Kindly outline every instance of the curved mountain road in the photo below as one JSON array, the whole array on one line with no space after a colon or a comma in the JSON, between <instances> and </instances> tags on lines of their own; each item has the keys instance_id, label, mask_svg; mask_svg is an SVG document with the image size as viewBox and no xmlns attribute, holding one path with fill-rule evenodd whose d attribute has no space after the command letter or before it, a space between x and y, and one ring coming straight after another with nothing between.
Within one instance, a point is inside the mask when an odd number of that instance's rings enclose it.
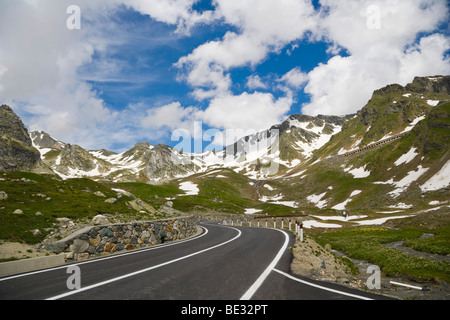
<instances>
[{"instance_id":1,"label":"curved mountain road","mask_svg":"<svg viewBox=\"0 0 450 320\"><path fill-rule=\"evenodd\" d=\"M273 229L224 226L212 223L202 224L203 233L195 238L187 240L68 265L62 267L44 270L0 279L0 300L48 299L53 300L65 299L78 300L271 300L293 300L306 299L311 300L346 299L384 299L384 297L336 285L315 282L290 274L290 265L291 255L289 249L294 240L292 235L282 231ZM72 283L70 279L72 273L67 271L69 267L78 269L81 289L69 290L67 283Z\"/></svg>"}]
</instances>

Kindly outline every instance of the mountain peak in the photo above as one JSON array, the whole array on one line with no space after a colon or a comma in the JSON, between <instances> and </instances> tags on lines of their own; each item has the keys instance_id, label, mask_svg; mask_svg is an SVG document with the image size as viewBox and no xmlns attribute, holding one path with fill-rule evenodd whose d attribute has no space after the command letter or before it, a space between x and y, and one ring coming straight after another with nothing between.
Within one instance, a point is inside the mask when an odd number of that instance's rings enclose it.
<instances>
[{"instance_id":1,"label":"mountain peak","mask_svg":"<svg viewBox=\"0 0 450 320\"><path fill-rule=\"evenodd\" d=\"M436 75L438 76L424 77L415 77L412 83L406 85L404 89L414 92L421 93L430 92L428 93L446 94L446 95L450 94L450 76L446 76Z\"/></svg>"},{"instance_id":2,"label":"mountain peak","mask_svg":"<svg viewBox=\"0 0 450 320\"><path fill-rule=\"evenodd\" d=\"M56 149L61 150L64 148L65 144L60 141L57 140L50 135L44 131L34 131L29 134L34 146L38 146L40 148L52 148Z\"/></svg>"},{"instance_id":3,"label":"mountain peak","mask_svg":"<svg viewBox=\"0 0 450 320\"><path fill-rule=\"evenodd\" d=\"M0 105L0 171L9 171L32 170L42 165L39 151L35 148L33 146L27 130L22 121L8 105Z\"/></svg>"},{"instance_id":4,"label":"mountain peak","mask_svg":"<svg viewBox=\"0 0 450 320\"><path fill-rule=\"evenodd\" d=\"M373 96L381 96L391 94L400 94L414 93L418 94L429 93L443 94L447 95L450 94L450 76L446 76L436 75L438 76L420 77L415 77L413 81L405 86L401 86L400 84L391 84L384 87L380 89L374 91Z\"/></svg>"}]
</instances>

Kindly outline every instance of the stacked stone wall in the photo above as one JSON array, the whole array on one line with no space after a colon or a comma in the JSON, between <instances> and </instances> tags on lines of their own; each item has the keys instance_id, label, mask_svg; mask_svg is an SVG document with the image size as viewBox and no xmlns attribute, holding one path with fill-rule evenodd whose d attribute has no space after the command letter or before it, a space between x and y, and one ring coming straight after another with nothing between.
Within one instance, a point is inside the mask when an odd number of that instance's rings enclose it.
<instances>
[{"instance_id":1,"label":"stacked stone wall","mask_svg":"<svg viewBox=\"0 0 450 320\"><path fill-rule=\"evenodd\" d=\"M64 253L66 260L80 261L98 256L107 255L117 252L132 250L173 241L184 239L197 234L197 218L193 216L191 217L186 217L163 220L143 222L137 222L125 224L117 224L94 226L86 228L75 234L60 241L45 244L45 248L50 251L57 254Z\"/></svg>"}]
</instances>

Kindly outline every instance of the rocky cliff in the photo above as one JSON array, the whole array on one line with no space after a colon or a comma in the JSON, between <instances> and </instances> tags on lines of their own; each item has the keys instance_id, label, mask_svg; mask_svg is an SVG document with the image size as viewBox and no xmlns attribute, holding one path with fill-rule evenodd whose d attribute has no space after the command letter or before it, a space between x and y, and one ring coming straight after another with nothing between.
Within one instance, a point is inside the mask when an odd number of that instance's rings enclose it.
<instances>
[{"instance_id":1,"label":"rocky cliff","mask_svg":"<svg viewBox=\"0 0 450 320\"><path fill-rule=\"evenodd\" d=\"M40 152L35 148L33 146L27 130L22 121L9 106L1 105L0 108L0 171L4 171L8 172L13 171L29 171L43 166L40 156Z\"/></svg>"}]
</instances>

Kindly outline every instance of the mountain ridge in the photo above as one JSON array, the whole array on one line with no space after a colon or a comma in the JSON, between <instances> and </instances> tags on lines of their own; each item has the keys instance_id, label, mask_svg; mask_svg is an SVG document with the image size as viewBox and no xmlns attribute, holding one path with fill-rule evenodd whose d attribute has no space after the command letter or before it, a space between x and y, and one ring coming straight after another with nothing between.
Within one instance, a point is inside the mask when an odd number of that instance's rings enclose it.
<instances>
[{"instance_id":1,"label":"mountain ridge","mask_svg":"<svg viewBox=\"0 0 450 320\"><path fill-rule=\"evenodd\" d=\"M118 154L104 149L96 150L85 150L79 146L62 142L41 131L29 133L32 144L40 153L42 163L64 179L85 177L95 180L115 183L136 182L159 184L188 182L197 185L207 177L228 177L230 181L239 181L238 190L259 203L286 205L291 208L303 207L339 210L361 207L375 207L377 198L383 199L383 206L396 205L401 201L410 204L419 202L404 194L430 192L424 185L435 176L446 175L448 171L448 146L450 126L448 120L450 94L450 76L415 77L413 82L404 86L392 84L376 90L366 105L356 113L344 116L309 115L293 114L281 123L273 125L270 129L243 137L222 150L188 153L160 144L155 146L147 142L136 143L130 150ZM440 181L442 187L435 189L448 194L448 183ZM221 184L227 188L235 188L234 184ZM444 199L441 195L435 199Z\"/></svg>"}]
</instances>

